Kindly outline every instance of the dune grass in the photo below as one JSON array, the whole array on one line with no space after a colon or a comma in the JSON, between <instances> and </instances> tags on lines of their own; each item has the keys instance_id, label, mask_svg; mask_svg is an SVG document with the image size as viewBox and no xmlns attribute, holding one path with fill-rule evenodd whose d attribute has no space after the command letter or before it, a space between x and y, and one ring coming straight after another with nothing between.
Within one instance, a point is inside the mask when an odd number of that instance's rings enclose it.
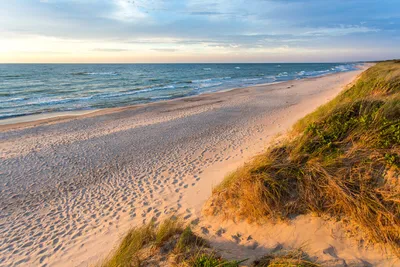
<instances>
[{"instance_id":1,"label":"dune grass","mask_svg":"<svg viewBox=\"0 0 400 267\"><path fill-rule=\"evenodd\" d=\"M319 267L320 265L315 263L309 259L308 255L300 249L296 249L298 250L281 251L267 255L256 261L250 266L255 267Z\"/></svg>"},{"instance_id":2,"label":"dune grass","mask_svg":"<svg viewBox=\"0 0 400 267\"><path fill-rule=\"evenodd\" d=\"M147 246L153 246L155 247L160 246L170 237L181 232L181 222L171 218L166 220L157 227L156 228L153 222L130 230L123 239L118 247L106 261L99 266L104 267L112 267L135 266L139 266L140 262L140 258L139 254L140 250Z\"/></svg>"},{"instance_id":3,"label":"dune grass","mask_svg":"<svg viewBox=\"0 0 400 267\"><path fill-rule=\"evenodd\" d=\"M244 219L260 222L271 219L288 219L299 214L312 213L347 220L365 233L370 241L384 243L390 245L398 256L400 255L400 61L392 61L379 63L365 71L354 84L334 99L299 121L294 127L287 140L269 150L227 177L214 191L206 211L213 215L221 215L233 219Z\"/></svg>"},{"instance_id":4,"label":"dune grass","mask_svg":"<svg viewBox=\"0 0 400 267\"><path fill-rule=\"evenodd\" d=\"M157 228L153 222L142 226L134 228L127 233L117 248L103 263L99 264L100 267L128 267L151 266L170 266L193 267L239 267L246 259L240 261L224 259L210 247L207 241L193 233L190 226L184 227L180 220L174 218L170 218L160 223ZM282 251L274 252L254 262L251 266L268 266L275 267L280 266L303 267L314 267L319 266L308 259L307 255L300 250L295 250L291 251Z\"/></svg>"},{"instance_id":5,"label":"dune grass","mask_svg":"<svg viewBox=\"0 0 400 267\"><path fill-rule=\"evenodd\" d=\"M194 234L189 226L185 228L180 220L175 218L170 218L160 223L156 228L154 222L138 227L134 228L127 233L117 248L103 263L99 264L100 267L123 267L156 266L160 265L190 267L188 266L205 267L238 267L240 262L236 261L227 261L222 258L210 248L208 242Z\"/></svg>"}]
</instances>

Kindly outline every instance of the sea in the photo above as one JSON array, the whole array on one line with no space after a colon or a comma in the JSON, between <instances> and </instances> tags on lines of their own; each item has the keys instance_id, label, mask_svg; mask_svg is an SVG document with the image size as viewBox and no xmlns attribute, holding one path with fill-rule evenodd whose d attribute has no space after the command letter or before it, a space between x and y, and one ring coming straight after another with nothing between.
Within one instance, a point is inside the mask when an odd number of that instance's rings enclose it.
<instances>
[{"instance_id":1,"label":"sea","mask_svg":"<svg viewBox=\"0 0 400 267\"><path fill-rule=\"evenodd\" d=\"M355 70L358 63L269 63L267 64L0 64L0 120L14 117L55 112L81 111L123 106L160 101L255 85L276 83L326 75L333 73L344 72Z\"/></svg>"}]
</instances>

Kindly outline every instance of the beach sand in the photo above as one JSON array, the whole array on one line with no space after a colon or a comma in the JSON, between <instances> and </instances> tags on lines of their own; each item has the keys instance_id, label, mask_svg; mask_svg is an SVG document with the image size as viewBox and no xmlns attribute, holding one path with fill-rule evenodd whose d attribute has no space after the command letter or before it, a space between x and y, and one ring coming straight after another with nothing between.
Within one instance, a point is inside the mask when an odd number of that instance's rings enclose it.
<instances>
[{"instance_id":1,"label":"beach sand","mask_svg":"<svg viewBox=\"0 0 400 267\"><path fill-rule=\"evenodd\" d=\"M263 151L271 140L278 134L284 133L299 119L335 96L363 70L359 70L316 78L286 82L278 84L257 86L137 106L102 110L79 116L63 116L0 126L0 154L1 158L0 175L0 266L87 266L95 263L107 256L129 228L155 218L159 220L175 214L190 222L199 218L198 230L211 237L211 230L222 224L216 221L209 224L202 219L201 210L211 191L225 176L255 155ZM385 254L381 251L356 247L343 247L336 243L336 249L349 252L348 257L360 256L370 261L382 260ZM229 236L214 236L213 241L219 249L241 250L241 245ZM280 242L278 236L268 240L258 240L257 253L265 252L271 244ZM285 231L280 228L282 238L293 245L307 238L288 241L295 228ZM321 228L321 222L309 223L310 235L314 228ZM236 224L225 223L229 231L239 231ZM248 226L242 225L243 233L252 233ZM328 239L324 244L321 249L328 248ZM268 234L261 234L257 237L267 238ZM304 218L303 224L307 224L309 218ZM218 247L222 242L228 245Z\"/></svg>"}]
</instances>

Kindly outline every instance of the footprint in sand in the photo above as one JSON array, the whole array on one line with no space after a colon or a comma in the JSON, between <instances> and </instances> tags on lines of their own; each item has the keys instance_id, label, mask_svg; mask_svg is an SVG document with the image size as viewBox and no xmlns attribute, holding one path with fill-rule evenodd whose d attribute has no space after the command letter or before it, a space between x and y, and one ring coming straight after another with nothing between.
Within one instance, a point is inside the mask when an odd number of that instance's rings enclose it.
<instances>
[{"instance_id":1,"label":"footprint in sand","mask_svg":"<svg viewBox=\"0 0 400 267\"><path fill-rule=\"evenodd\" d=\"M279 251L283 249L283 245L279 243L275 246L275 248L270 252L274 253Z\"/></svg>"},{"instance_id":2,"label":"footprint in sand","mask_svg":"<svg viewBox=\"0 0 400 267\"><path fill-rule=\"evenodd\" d=\"M196 219L195 219L191 221L191 225L194 225L195 226L199 224L200 219L198 218Z\"/></svg>"},{"instance_id":3,"label":"footprint in sand","mask_svg":"<svg viewBox=\"0 0 400 267\"><path fill-rule=\"evenodd\" d=\"M208 235L209 234L209 230L205 227L201 227L201 230L204 235Z\"/></svg>"},{"instance_id":4,"label":"footprint in sand","mask_svg":"<svg viewBox=\"0 0 400 267\"><path fill-rule=\"evenodd\" d=\"M334 258L338 258L336 251L336 249L332 246L329 247L323 250L323 252L324 254L332 256Z\"/></svg>"},{"instance_id":5,"label":"footprint in sand","mask_svg":"<svg viewBox=\"0 0 400 267\"><path fill-rule=\"evenodd\" d=\"M226 230L224 228L220 228L216 233L216 235L220 237L225 233L226 233Z\"/></svg>"},{"instance_id":6,"label":"footprint in sand","mask_svg":"<svg viewBox=\"0 0 400 267\"><path fill-rule=\"evenodd\" d=\"M247 246L248 249L255 250L259 245L259 243L255 241L254 241L252 242L251 243L251 244Z\"/></svg>"},{"instance_id":7,"label":"footprint in sand","mask_svg":"<svg viewBox=\"0 0 400 267\"><path fill-rule=\"evenodd\" d=\"M242 241L241 240L242 235L239 233L235 234L237 235L233 235L231 236L234 241L238 244Z\"/></svg>"}]
</instances>

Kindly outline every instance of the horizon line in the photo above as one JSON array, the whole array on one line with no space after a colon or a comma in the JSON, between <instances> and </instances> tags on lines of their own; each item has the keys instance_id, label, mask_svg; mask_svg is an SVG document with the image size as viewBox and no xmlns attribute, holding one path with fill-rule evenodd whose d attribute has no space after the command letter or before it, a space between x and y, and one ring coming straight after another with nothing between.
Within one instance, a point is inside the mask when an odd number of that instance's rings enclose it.
<instances>
[{"instance_id":1,"label":"horizon line","mask_svg":"<svg viewBox=\"0 0 400 267\"><path fill-rule=\"evenodd\" d=\"M43 64L62 65L60 64L67 65L80 64L84 65L97 64L122 65L145 64L153 65L160 64L323 64L346 63L375 63L385 61L398 60L396 59L385 59L383 60L368 60L346 61L315 61L293 62L0 62L0 65L28 65L26 64L37 65Z\"/></svg>"}]
</instances>

